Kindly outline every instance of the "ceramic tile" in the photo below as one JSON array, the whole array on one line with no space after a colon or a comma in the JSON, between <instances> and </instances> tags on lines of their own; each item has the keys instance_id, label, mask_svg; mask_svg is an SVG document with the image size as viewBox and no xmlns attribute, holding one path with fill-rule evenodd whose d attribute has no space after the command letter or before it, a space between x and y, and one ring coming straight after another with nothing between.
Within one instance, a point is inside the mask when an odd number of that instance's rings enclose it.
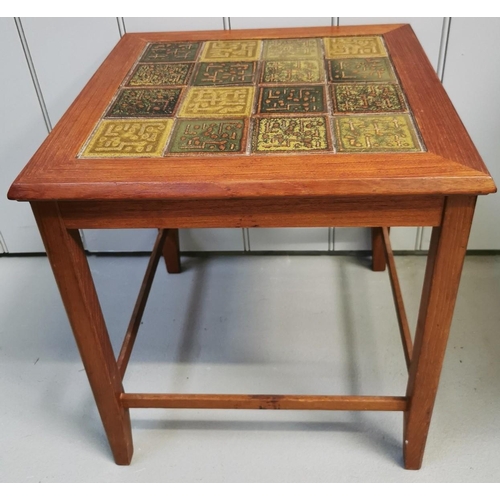
<instances>
[{"instance_id":1,"label":"ceramic tile","mask_svg":"<svg viewBox=\"0 0 500 500\"><path fill-rule=\"evenodd\" d=\"M339 152L347 153L378 152L416 152L421 151L415 128L408 114L393 114L391 115L361 115L341 116L334 118L334 126L336 138L336 147Z\"/></svg>"},{"instance_id":2,"label":"ceramic tile","mask_svg":"<svg viewBox=\"0 0 500 500\"><path fill-rule=\"evenodd\" d=\"M324 81L324 68L323 61L319 60L301 60L297 61L268 61L264 63L261 78L262 83L318 83Z\"/></svg>"},{"instance_id":3,"label":"ceramic tile","mask_svg":"<svg viewBox=\"0 0 500 500\"><path fill-rule=\"evenodd\" d=\"M260 91L258 109L259 113L289 114L302 113L321 113L326 111L324 91L324 87L319 85L312 85L308 86L300 85L295 86L283 86L261 87Z\"/></svg>"},{"instance_id":4,"label":"ceramic tile","mask_svg":"<svg viewBox=\"0 0 500 500\"><path fill-rule=\"evenodd\" d=\"M396 78L393 71L392 66L388 58L355 58L353 59L337 59L328 61L328 80L334 82L361 82L365 81L370 82L396 82Z\"/></svg>"},{"instance_id":5,"label":"ceramic tile","mask_svg":"<svg viewBox=\"0 0 500 500\"><path fill-rule=\"evenodd\" d=\"M193 79L192 85L197 86L232 85L244 84L249 85L254 83L257 62L251 61L247 62L204 62L200 64Z\"/></svg>"},{"instance_id":6,"label":"ceramic tile","mask_svg":"<svg viewBox=\"0 0 500 500\"><path fill-rule=\"evenodd\" d=\"M220 61L255 61L259 59L260 55L262 42L259 40L228 40L224 41L206 41L200 60L205 62Z\"/></svg>"},{"instance_id":7,"label":"ceramic tile","mask_svg":"<svg viewBox=\"0 0 500 500\"><path fill-rule=\"evenodd\" d=\"M331 87L335 113L366 113L406 111L406 105L399 85L380 83L382 84L372 83L370 84L340 84L332 85Z\"/></svg>"},{"instance_id":8,"label":"ceramic tile","mask_svg":"<svg viewBox=\"0 0 500 500\"><path fill-rule=\"evenodd\" d=\"M254 127L252 150L256 153L293 152L303 152L326 151L331 149L329 142L327 125L325 117L274 117L256 119Z\"/></svg>"},{"instance_id":9,"label":"ceramic tile","mask_svg":"<svg viewBox=\"0 0 500 500\"><path fill-rule=\"evenodd\" d=\"M137 66L127 83L127 86L165 86L186 85L188 81L194 65L193 63L161 63L157 64L141 64Z\"/></svg>"},{"instance_id":10,"label":"ceramic tile","mask_svg":"<svg viewBox=\"0 0 500 500\"><path fill-rule=\"evenodd\" d=\"M218 118L250 116L253 107L254 87L193 87L189 89L179 112L180 117L200 118L203 117L218 117Z\"/></svg>"},{"instance_id":11,"label":"ceramic tile","mask_svg":"<svg viewBox=\"0 0 500 500\"><path fill-rule=\"evenodd\" d=\"M169 152L174 154L191 153L231 153L244 151L247 125L244 119L229 119L219 120L215 119L197 120L185 120L181 119L177 121L169 147Z\"/></svg>"},{"instance_id":12,"label":"ceramic tile","mask_svg":"<svg viewBox=\"0 0 500 500\"><path fill-rule=\"evenodd\" d=\"M91 139L84 149L80 156L84 158L97 157L158 157L162 155L164 149L174 121L173 119L157 120L128 120L103 120L93 134Z\"/></svg>"},{"instance_id":13,"label":"ceramic tile","mask_svg":"<svg viewBox=\"0 0 500 500\"><path fill-rule=\"evenodd\" d=\"M151 63L162 62L187 62L196 60L201 43L199 42L167 42L163 43L153 43L149 45L141 59L141 62L147 62Z\"/></svg>"},{"instance_id":14,"label":"ceramic tile","mask_svg":"<svg viewBox=\"0 0 500 500\"><path fill-rule=\"evenodd\" d=\"M154 89L123 89L119 94L116 100L106 115L108 117L146 117L173 116L176 110L182 90L182 88L156 88Z\"/></svg>"},{"instance_id":15,"label":"ceramic tile","mask_svg":"<svg viewBox=\"0 0 500 500\"><path fill-rule=\"evenodd\" d=\"M326 38L324 39L325 47L325 54L328 59L351 58L381 57L388 56L381 37L379 36L349 36L347 37L338 37Z\"/></svg>"},{"instance_id":16,"label":"ceramic tile","mask_svg":"<svg viewBox=\"0 0 500 500\"><path fill-rule=\"evenodd\" d=\"M319 60L323 58L322 54L321 43L320 39L307 38L303 39L285 39L265 40L263 50L263 60L276 60L280 61L287 60L291 60L314 59Z\"/></svg>"}]
</instances>

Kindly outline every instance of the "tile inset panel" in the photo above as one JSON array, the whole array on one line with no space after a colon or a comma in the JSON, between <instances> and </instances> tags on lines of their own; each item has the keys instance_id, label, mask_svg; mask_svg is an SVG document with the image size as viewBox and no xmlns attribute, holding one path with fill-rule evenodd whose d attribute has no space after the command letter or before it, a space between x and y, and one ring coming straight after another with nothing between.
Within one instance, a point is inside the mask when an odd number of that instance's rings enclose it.
<instances>
[{"instance_id":1,"label":"tile inset panel","mask_svg":"<svg viewBox=\"0 0 500 500\"><path fill-rule=\"evenodd\" d=\"M422 150L410 117L406 114L394 114L390 115L361 115L341 116L334 118L335 130L337 141L336 148L338 152L348 153L377 152L418 152Z\"/></svg>"},{"instance_id":2,"label":"tile inset panel","mask_svg":"<svg viewBox=\"0 0 500 500\"><path fill-rule=\"evenodd\" d=\"M258 60L260 56L261 46L262 42L259 40L226 40L224 41L210 41L206 42L201 57L201 61L209 62L214 61L254 61Z\"/></svg>"},{"instance_id":3,"label":"tile inset panel","mask_svg":"<svg viewBox=\"0 0 500 500\"><path fill-rule=\"evenodd\" d=\"M302 60L298 61L268 61L264 63L261 78L262 83L318 83L324 81L324 76L323 61L319 60Z\"/></svg>"},{"instance_id":4,"label":"tile inset panel","mask_svg":"<svg viewBox=\"0 0 500 500\"><path fill-rule=\"evenodd\" d=\"M182 88L166 88L142 89L128 88L121 91L116 100L106 115L108 117L143 117L174 116L182 90Z\"/></svg>"},{"instance_id":5,"label":"tile inset panel","mask_svg":"<svg viewBox=\"0 0 500 500\"><path fill-rule=\"evenodd\" d=\"M156 40L146 45L143 52L130 68L122 68L127 74L79 153L80 158L175 156L215 154L242 155L324 153L359 153L417 152L423 150L416 124L396 74L382 36L375 36L233 40L162 41L155 36ZM231 31L223 36L231 38Z\"/></svg>"},{"instance_id":6,"label":"tile inset panel","mask_svg":"<svg viewBox=\"0 0 500 500\"><path fill-rule=\"evenodd\" d=\"M158 157L162 155L174 121L173 119L157 120L103 120L93 134L91 139L79 157L85 158L98 157Z\"/></svg>"},{"instance_id":7,"label":"tile inset panel","mask_svg":"<svg viewBox=\"0 0 500 500\"><path fill-rule=\"evenodd\" d=\"M253 106L254 87L190 87L179 112L180 117L200 118L201 117L217 117L221 118L232 117L242 117L251 115Z\"/></svg>"},{"instance_id":8,"label":"tile inset panel","mask_svg":"<svg viewBox=\"0 0 500 500\"><path fill-rule=\"evenodd\" d=\"M264 41L263 54L263 59L268 61L273 60L283 61L284 60L294 60L311 59L320 60L323 58L320 39L308 38L300 38L298 39L277 39Z\"/></svg>"},{"instance_id":9,"label":"tile inset panel","mask_svg":"<svg viewBox=\"0 0 500 500\"><path fill-rule=\"evenodd\" d=\"M223 153L240 152L244 151L246 145L245 141L247 128L246 121L242 119L236 120L227 119L225 120L187 120L181 119L177 121L169 148L169 152L174 154L191 153Z\"/></svg>"},{"instance_id":10,"label":"tile inset panel","mask_svg":"<svg viewBox=\"0 0 500 500\"><path fill-rule=\"evenodd\" d=\"M289 114L302 113L324 113L327 109L324 100L324 90L323 86L317 85L306 86L302 85L296 86L282 86L262 87L260 91L258 109L259 113Z\"/></svg>"},{"instance_id":11,"label":"tile inset panel","mask_svg":"<svg viewBox=\"0 0 500 500\"><path fill-rule=\"evenodd\" d=\"M191 63L163 63L161 64L142 64L138 65L129 80L126 86L165 86L186 85L194 65Z\"/></svg>"},{"instance_id":12,"label":"tile inset panel","mask_svg":"<svg viewBox=\"0 0 500 500\"><path fill-rule=\"evenodd\" d=\"M195 61L201 44L200 42L167 42L163 43L153 43L149 45L141 59L141 62L148 62L152 63L163 62L184 62Z\"/></svg>"},{"instance_id":13,"label":"tile inset panel","mask_svg":"<svg viewBox=\"0 0 500 500\"><path fill-rule=\"evenodd\" d=\"M328 59L351 58L381 57L388 56L382 40L381 36L349 36L347 37L333 37L324 39L326 56Z\"/></svg>"},{"instance_id":14,"label":"tile inset panel","mask_svg":"<svg viewBox=\"0 0 500 500\"><path fill-rule=\"evenodd\" d=\"M392 66L388 58L359 58L357 59L340 59L328 61L328 77L331 82L396 82L396 78L393 71Z\"/></svg>"},{"instance_id":15,"label":"tile inset panel","mask_svg":"<svg viewBox=\"0 0 500 500\"><path fill-rule=\"evenodd\" d=\"M252 61L246 62L204 62L200 64L193 79L192 85L197 86L230 85L244 84L249 85L254 83L256 69L257 63Z\"/></svg>"},{"instance_id":16,"label":"tile inset panel","mask_svg":"<svg viewBox=\"0 0 500 500\"><path fill-rule=\"evenodd\" d=\"M332 95L335 113L370 113L381 112L406 111L406 107L402 93L398 85L390 84L374 84L340 84L332 85Z\"/></svg>"},{"instance_id":17,"label":"tile inset panel","mask_svg":"<svg viewBox=\"0 0 500 500\"><path fill-rule=\"evenodd\" d=\"M254 128L252 150L256 153L289 152L305 152L324 151L331 150L329 142L329 135L325 117L301 117L285 118L281 117L265 118L256 119Z\"/></svg>"}]
</instances>

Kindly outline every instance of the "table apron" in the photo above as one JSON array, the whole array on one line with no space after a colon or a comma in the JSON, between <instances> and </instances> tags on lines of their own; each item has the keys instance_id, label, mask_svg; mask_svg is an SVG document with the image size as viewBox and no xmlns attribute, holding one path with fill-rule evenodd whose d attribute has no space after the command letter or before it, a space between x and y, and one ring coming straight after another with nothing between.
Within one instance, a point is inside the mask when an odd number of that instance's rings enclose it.
<instances>
[{"instance_id":1,"label":"table apron","mask_svg":"<svg viewBox=\"0 0 500 500\"><path fill-rule=\"evenodd\" d=\"M62 201L58 203L61 215L67 228L73 229L166 228L289 227L353 227L440 226L445 196L409 196L387 197L376 196L371 197L272 198L201 199L196 200L96 201Z\"/></svg>"}]
</instances>

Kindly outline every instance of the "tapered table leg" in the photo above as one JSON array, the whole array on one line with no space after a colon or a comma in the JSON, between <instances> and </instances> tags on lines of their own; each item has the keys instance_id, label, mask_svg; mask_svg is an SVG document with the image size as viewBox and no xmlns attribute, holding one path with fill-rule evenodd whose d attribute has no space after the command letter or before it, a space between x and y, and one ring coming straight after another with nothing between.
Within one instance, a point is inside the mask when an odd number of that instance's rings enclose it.
<instances>
[{"instance_id":1,"label":"tapered table leg","mask_svg":"<svg viewBox=\"0 0 500 500\"><path fill-rule=\"evenodd\" d=\"M178 229L168 229L168 231L163 248L163 255L166 265L168 273L173 274L180 273L181 271L180 253L179 246L179 233Z\"/></svg>"},{"instance_id":2,"label":"tapered table leg","mask_svg":"<svg viewBox=\"0 0 500 500\"><path fill-rule=\"evenodd\" d=\"M386 267L386 260L384 250L383 237L382 232L382 228L378 227L374 227L371 231L372 239L372 271L385 271Z\"/></svg>"},{"instance_id":3,"label":"tapered table leg","mask_svg":"<svg viewBox=\"0 0 500 500\"><path fill-rule=\"evenodd\" d=\"M78 230L68 230L61 219L57 203L53 202L35 202L32 206L48 256L74 335L116 463L120 465L129 465L133 452L133 448L129 410L123 407L119 399L120 395L123 391L121 380L104 320Z\"/></svg>"},{"instance_id":4,"label":"tapered table leg","mask_svg":"<svg viewBox=\"0 0 500 500\"><path fill-rule=\"evenodd\" d=\"M453 196L446 199L441 226L433 229L425 276L407 388L407 396L409 400L409 407L404 416L404 456L405 468L417 470L421 467L426 441L446 347L474 211L476 197L462 196Z\"/></svg>"}]
</instances>

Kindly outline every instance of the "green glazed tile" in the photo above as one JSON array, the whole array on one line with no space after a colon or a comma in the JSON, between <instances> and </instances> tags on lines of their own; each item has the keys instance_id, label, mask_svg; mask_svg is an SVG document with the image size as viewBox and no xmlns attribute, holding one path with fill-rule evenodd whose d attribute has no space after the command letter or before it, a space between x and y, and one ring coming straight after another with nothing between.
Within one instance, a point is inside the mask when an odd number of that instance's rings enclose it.
<instances>
[{"instance_id":1,"label":"green glazed tile","mask_svg":"<svg viewBox=\"0 0 500 500\"><path fill-rule=\"evenodd\" d=\"M417 152L422 151L417 136L415 128L408 114L393 114L391 115L361 115L339 116L334 118L334 123L337 151L345 153L359 153L368 152L372 153L383 152Z\"/></svg>"},{"instance_id":2,"label":"green glazed tile","mask_svg":"<svg viewBox=\"0 0 500 500\"><path fill-rule=\"evenodd\" d=\"M239 119L227 119L223 120L215 119L193 120L179 119L176 123L169 148L170 153L178 154L229 153L239 153L244 152L245 148L246 129L247 129L245 120Z\"/></svg>"},{"instance_id":3,"label":"green glazed tile","mask_svg":"<svg viewBox=\"0 0 500 500\"><path fill-rule=\"evenodd\" d=\"M293 60L314 59L318 60L323 58L320 39L311 38L300 38L296 39L278 39L264 40L263 59L266 60Z\"/></svg>"},{"instance_id":4,"label":"green glazed tile","mask_svg":"<svg viewBox=\"0 0 500 500\"><path fill-rule=\"evenodd\" d=\"M159 88L155 89L125 89L121 91L116 100L106 115L108 117L142 117L173 116L176 110L177 106L182 90L181 88Z\"/></svg>"},{"instance_id":5,"label":"green glazed tile","mask_svg":"<svg viewBox=\"0 0 500 500\"><path fill-rule=\"evenodd\" d=\"M194 65L193 63L160 63L158 64L141 64L137 66L129 80L126 86L166 86L183 85L187 84L189 77Z\"/></svg>"},{"instance_id":6,"label":"green glazed tile","mask_svg":"<svg viewBox=\"0 0 500 500\"><path fill-rule=\"evenodd\" d=\"M334 106L334 112L339 113L365 113L388 112L398 111L403 112L407 110L401 90L398 85L380 83L372 83L370 84L340 84L332 85L332 94Z\"/></svg>"},{"instance_id":7,"label":"green glazed tile","mask_svg":"<svg viewBox=\"0 0 500 500\"><path fill-rule=\"evenodd\" d=\"M289 152L287 153L303 152L326 151L331 149L329 142L327 125L325 117L320 116L318 117L284 117L260 118L255 120L252 145L253 152L262 153Z\"/></svg>"},{"instance_id":8,"label":"green glazed tile","mask_svg":"<svg viewBox=\"0 0 500 500\"><path fill-rule=\"evenodd\" d=\"M323 61L319 60L300 60L296 61L268 61L264 63L261 80L264 83L318 83L324 81L324 74Z\"/></svg>"},{"instance_id":9,"label":"green glazed tile","mask_svg":"<svg viewBox=\"0 0 500 500\"><path fill-rule=\"evenodd\" d=\"M337 59L328 61L328 77L331 82L360 82L364 81L383 82L397 82L389 58L348 58L346 59Z\"/></svg>"},{"instance_id":10,"label":"green glazed tile","mask_svg":"<svg viewBox=\"0 0 500 500\"><path fill-rule=\"evenodd\" d=\"M283 86L261 87L260 92L258 109L259 113L289 114L302 113L320 113L326 111L326 106L324 100L324 93L323 86L307 86L299 85L297 86Z\"/></svg>"},{"instance_id":11,"label":"green glazed tile","mask_svg":"<svg viewBox=\"0 0 500 500\"><path fill-rule=\"evenodd\" d=\"M192 84L195 86L232 85L243 84L253 84L256 70L256 62L251 61L247 62L204 62L200 63Z\"/></svg>"},{"instance_id":12,"label":"green glazed tile","mask_svg":"<svg viewBox=\"0 0 500 500\"><path fill-rule=\"evenodd\" d=\"M200 42L165 42L161 43L153 43L149 45L141 59L141 62L148 62L152 63L163 62L182 62L195 61L201 44Z\"/></svg>"}]
</instances>

